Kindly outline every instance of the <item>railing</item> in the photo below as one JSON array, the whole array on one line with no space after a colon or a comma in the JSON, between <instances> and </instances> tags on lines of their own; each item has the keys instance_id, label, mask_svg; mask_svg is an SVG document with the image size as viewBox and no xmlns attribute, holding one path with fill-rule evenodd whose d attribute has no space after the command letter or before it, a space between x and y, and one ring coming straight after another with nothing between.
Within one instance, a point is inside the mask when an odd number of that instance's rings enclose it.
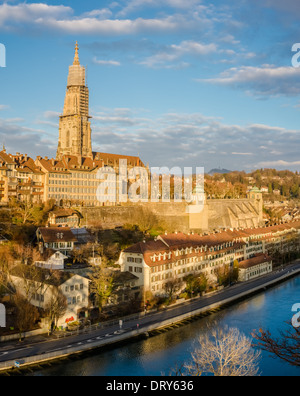
<instances>
[{"instance_id":1,"label":"railing","mask_svg":"<svg viewBox=\"0 0 300 396\"><path fill-rule=\"evenodd\" d=\"M144 311L143 313L134 314L124 317L105 322L94 324L89 326L85 326L83 329L79 329L72 331L56 331L53 335L58 339L76 335L86 334L89 333L99 330L119 325L121 319L123 323L130 322L128 321L139 319L145 316L145 315Z\"/></svg>"}]
</instances>

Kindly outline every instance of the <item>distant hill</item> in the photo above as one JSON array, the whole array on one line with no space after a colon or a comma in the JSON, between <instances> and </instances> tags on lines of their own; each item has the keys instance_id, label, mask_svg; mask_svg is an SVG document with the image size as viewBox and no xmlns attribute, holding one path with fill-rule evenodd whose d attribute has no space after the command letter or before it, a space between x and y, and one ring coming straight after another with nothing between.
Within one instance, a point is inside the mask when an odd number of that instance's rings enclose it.
<instances>
[{"instance_id":1,"label":"distant hill","mask_svg":"<svg viewBox=\"0 0 300 396\"><path fill-rule=\"evenodd\" d=\"M210 175L211 175L211 176L215 174L225 174L232 173L232 171L225 169L218 169L217 168L210 170L211 171L207 174Z\"/></svg>"}]
</instances>

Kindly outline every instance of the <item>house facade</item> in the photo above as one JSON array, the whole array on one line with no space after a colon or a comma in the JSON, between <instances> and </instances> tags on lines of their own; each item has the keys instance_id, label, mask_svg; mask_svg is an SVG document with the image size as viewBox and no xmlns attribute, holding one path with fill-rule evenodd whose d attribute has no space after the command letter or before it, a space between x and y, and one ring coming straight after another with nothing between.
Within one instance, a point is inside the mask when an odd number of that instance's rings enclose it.
<instances>
[{"instance_id":1,"label":"house facade","mask_svg":"<svg viewBox=\"0 0 300 396\"><path fill-rule=\"evenodd\" d=\"M41 259L35 262L35 265L38 267L51 270L64 270L65 266L65 261L69 258L63 254L59 251L55 251L51 249L47 251L42 255L41 254Z\"/></svg>"},{"instance_id":2,"label":"house facade","mask_svg":"<svg viewBox=\"0 0 300 396\"><path fill-rule=\"evenodd\" d=\"M242 282L254 279L272 272L273 268L272 267L272 258L265 254L257 254L256 256L243 261L239 263L239 281L243 281Z\"/></svg>"},{"instance_id":3,"label":"house facade","mask_svg":"<svg viewBox=\"0 0 300 396\"><path fill-rule=\"evenodd\" d=\"M68 273L61 271L49 271L45 269L39 269L40 273L38 277L32 275L32 273L18 273L18 269L16 269L11 277L13 283L17 290L34 306L43 310L47 309L51 303L51 300L56 296L59 291L66 299L67 307L65 313L59 319L57 325L60 327L66 327L68 323L79 320L83 312L88 308L89 302L89 285L90 281L86 278L76 274Z\"/></svg>"}]
</instances>

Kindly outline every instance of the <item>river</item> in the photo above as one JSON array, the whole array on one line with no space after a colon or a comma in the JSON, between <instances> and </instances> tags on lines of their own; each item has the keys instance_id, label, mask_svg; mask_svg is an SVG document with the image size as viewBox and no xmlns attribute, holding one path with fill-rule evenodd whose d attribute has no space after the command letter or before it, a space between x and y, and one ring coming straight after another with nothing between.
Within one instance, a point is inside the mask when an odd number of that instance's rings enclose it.
<instances>
[{"instance_id":1,"label":"river","mask_svg":"<svg viewBox=\"0 0 300 396\"><path fill-rule=\"evenodd\" d=\"M198 334L207 330L207 325L215 321L222 325L226 324L230 327L235 327L250 337L252 330L261 328L269 329L274 335L278 334L278 330L288 328L286 322L291 320L293 314L291 310L293 305L300 302L300 276L299 276L255 296L236 304L225 310L187 325L150 338L106 351L75 361L66 362L35 372L31 375L46 376L152 376L169 375L173 367L180 364L189 359ZM286 363L272 357L266 352L262 352L262 359L260 363L260 376L300 376L300 368L290 366Z\"/></svg>"}]
</instances>

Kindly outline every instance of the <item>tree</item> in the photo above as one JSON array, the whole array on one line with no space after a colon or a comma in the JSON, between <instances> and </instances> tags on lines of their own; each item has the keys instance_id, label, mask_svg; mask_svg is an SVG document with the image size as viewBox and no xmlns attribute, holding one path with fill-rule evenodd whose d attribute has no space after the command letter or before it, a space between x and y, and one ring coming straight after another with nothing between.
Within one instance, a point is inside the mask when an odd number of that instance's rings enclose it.
<instances>
[{"instance_id":1,"label":"tree","mask_svg":"<svg viewBox=\"0 0 300 396\"><path fill-rule=\"evenodd\" d=\"M261 329L257 332L253 332L253 336L257 342L257 346L286 362L293 366L300 366L300 328L295 328L291 326L289 329L279 331L280 337L274 338L269 331Z\"/></svg>"},{"instance_id":2,"label":"tree","mask_svg":"<svg viewBox=\"0 0 300 396\"><path fill-rule=\"evenodd\" d=\"M14 296L14 301L16 308L16 326L19 331L19 338L21 342L23 333L27 331L32 330L33 327L39 319L39 313L36 307L32 306L21 294L17 292Z\"/></svg>"},{"instance_id":3,"label":"tree","mask_svg":"<svg viewBox=\"0 0 300 396\"><path fill-rule=\"evenodd\" d=\"M11 290L9 279L9 275L10 271L14 264L14 259L13 259L10 246L6 245L2 245L4 246L0 246L0 295L9 292L7 293L12 293L12 288Z\"/></svg>"},{"instance_id":4,"label":"tree","mask_svg":"<svg viewBox=\"0 0 300 396\"><path fill-rule=\"evenodd\" d=\"M174 279L170 280L164 284L164 289L170 301L172 301L174 294L175 294L181 289L182 285L182 281L179 279Z\"/></svg>"},{"instance_id":5,"label":"tree","mask_svg":"<svg viewBox=\"0 0 300 396\"><path fill-rule=\"evenodd\" d=\"M258 365L261 357L261 353L252 349L252 340L241 333L238 329L225 326L224 328L218 327L214 323L214 328L210 327L206 333L199 336L198 341L198 345L192 353L191 361L184 364L183 368L180 373L181 375L202 376L206 374L217 376L257 376L259 371Z\"/></svg>"},{"instance_id":6,"label":"tree","mask_svg":"<svg viewBox=\"0 0 300 396\"><path fill-rule=\"evenodd\" d=\"M100 312L102 311L104 305L112 294L114 287L114 283L113 272L108 268L104 264L100 267L95 267L92 274L90 278L91 282L91 293L93 293L95 297L95 300Z\"/></svg>"},{"instance_id":7,"label":"tree","mask_svg":"<svg viewBox=\"0 0 300 396\"><path fill-rule=\"evenodd\" d=\"M207 287L208 281L205 275L205 274L202 273L198 276L194 276L196 275L191 274L184 278L184 280L186 283L186 292L190 295L188 296L193 296L194 294L201 293L205 291Z\"/></svg>"},{"instance_id":8,"label":"tree","mask_svg":"<svg viewBox=\"0 0 300 396\"><path fill-rule=\"evenodd\" d=\"M140 230L144 233L148 232L152 229L159 226L159 220L155 213L153 213L150 209L142 207L135 211L135 212L133 220L138 226Z\"/></svg>"},{"instance_id":9,"label":"tree","mask_svg":"<svg viewBox=\"0 0 300 396\"><path fill-rule=\"evenodd\" d=\"M13 273L14 276L18 276L16 281L12 280L12 284L16 287L17 290L22 290L22 294L24 299L29 303L32 299L36 293L40 292L43 288L45 281L46 273L44 272L33 264L20 264L14 268Z\"/></svg>"},{"instance_id":10,"label":"tree","mask_svg":"<svg viewBox=\"0 0 300 396\"><path fill-rule=\"evenodd\" d=\"M49 324L49 328L52 330L57 327L58 320L62 317L63 317L66 312L68 305L66 297L63 294L61 290L55 288L50 299L46 305L45 308L45 314Z\"/></svg>"}]
</instances>

